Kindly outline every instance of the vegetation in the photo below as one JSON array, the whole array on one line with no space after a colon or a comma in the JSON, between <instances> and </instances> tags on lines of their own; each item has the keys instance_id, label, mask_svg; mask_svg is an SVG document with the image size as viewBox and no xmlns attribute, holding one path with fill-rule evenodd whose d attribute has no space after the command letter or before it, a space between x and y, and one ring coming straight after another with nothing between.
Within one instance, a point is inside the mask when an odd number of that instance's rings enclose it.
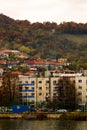
<instances>
[{"instance_id":1,"label":"vegetation","mask_svg":"<svg viewBox=\"0 0 87 130\"><path fill-rule=\"evenodd\" d=\"M18 98L19 93L18 95L19 91L18 90L18 76L13 74L10 72L9 72L5 74L4 73L3 80L1 88L3 89L0 89L0 106L11 106L12 104L16 104L17 103L18 104L19 99L18 101L19 96Z\"/></svg>"},{"instance_id":2,"label":"vegetation","mask_svg":"<svg viewBox=\"0 0 87 130\"><path fill-rule=\"evenodd\" d=\"M75 83L74 82L69 79L71 78L66 77L62 77L64 78L59 79L58 88L58 96L59 108L63 108L71 110L75 110L77 106L76 94Z\"/></svg>"},{"instance_id":3,"label":"vegetation","mask_svg":"<svg viewBox=\"0 0 87 130\"><path fill-rule=\"evenodd\" d=\"M53 23L48 22L40 23L39 22L33 23L28 22L30 21L24 20L15 20L6 16L2 14L0 14L0 48L3 49L15 49L20 50L27 53L32 57L34 58L37 55L42 58L57 58L62 57L66 58L70 61L75 61L77 65L77 66L86 68L87 66L86 62L87 62L86 54L87 50L87 24L71 22L64 22L59 24L52 22ZM74 63L71 64L74 65Z\"/></svg>"},{"instance_id":4,"label":"vegetation","mask_svg":"<svg viewBox=\"0 0 87 130\"><path fill-rule=\"evenodd\" d=\"M69 111L72 111L78 108L78 102L76 98L76 93L75 84L73 80L69 80L71 79L68 77L62 77L60 80L59 78L58 85L57 89L56 89L58 93L56 93L58 94L53 96L53 101L50 101L48 98L47 102L46 107L50 109L52 109L52 111L54 111L60 109L65 109Z\"/></svg>"}]
</instances>

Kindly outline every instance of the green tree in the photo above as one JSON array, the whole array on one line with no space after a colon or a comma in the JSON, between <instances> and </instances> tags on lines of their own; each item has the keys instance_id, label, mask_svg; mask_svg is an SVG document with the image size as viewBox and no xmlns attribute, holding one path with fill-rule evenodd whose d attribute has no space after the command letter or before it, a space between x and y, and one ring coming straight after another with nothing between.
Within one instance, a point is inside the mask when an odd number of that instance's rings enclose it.
<instances>
[{"instance_id":1,"label":"green tree","mask_svg":"<svg viewBox=\"0 0 87 130\"><path fill-rule=\"evenodd\" d=\"M19 47L20 51L28 53L30 52L30 49L27 47L23 45L22 47L21 45L20 49Z\"/></svg>"},{"instance_id":2,"label":"green tree","mask_svg":"<svg viewBox=\"0 0 87 130\"><path fill-rule=\"evenodd\" d=\"M15 58L15 54L12 52L10 52L9 55L9 60L14 60Z\"/></svg>"}]
</instances>

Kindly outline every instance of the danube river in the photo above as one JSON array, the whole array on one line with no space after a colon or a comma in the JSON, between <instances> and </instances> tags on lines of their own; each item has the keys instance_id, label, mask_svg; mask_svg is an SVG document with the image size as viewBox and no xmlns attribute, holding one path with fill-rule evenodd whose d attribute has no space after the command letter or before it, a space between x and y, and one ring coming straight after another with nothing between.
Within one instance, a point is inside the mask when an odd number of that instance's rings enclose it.
<instances>
[{"instance_id":1,"label":"danube river","mask_svg":"<svg viewBox=\"0 0 87 130\"><path fill-rule=\"evenodd\" d=\"M38 120L24 120L16 119L18 120L14 119L7 119L9 120L5 119L3 119L1 120L0 118L0 130L87 130L87 121L69 121L65 120L67 121L52 120L40 120L42 121Z\"/></svg>"}]
</instances>

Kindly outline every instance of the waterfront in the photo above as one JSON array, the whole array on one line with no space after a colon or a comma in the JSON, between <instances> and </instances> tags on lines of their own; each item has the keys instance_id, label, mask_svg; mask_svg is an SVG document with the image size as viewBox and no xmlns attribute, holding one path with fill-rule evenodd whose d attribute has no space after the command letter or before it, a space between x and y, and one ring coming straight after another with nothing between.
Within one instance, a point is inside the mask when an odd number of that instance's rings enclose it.
<instances>
[{"instance_id":1,"label":"waterfront","mask_svg":"<svg viewBox=\"0 0 87 130\"><path fill-rule=\"evenodd\" d=\"M0 130L87 130L87 121L74 121L70 120L72 121L65 120L59 121L61 120L31 120L15 119L8 119L10 120L6 119L1 119L0 122Z\"/></svg>"}]
</instances>

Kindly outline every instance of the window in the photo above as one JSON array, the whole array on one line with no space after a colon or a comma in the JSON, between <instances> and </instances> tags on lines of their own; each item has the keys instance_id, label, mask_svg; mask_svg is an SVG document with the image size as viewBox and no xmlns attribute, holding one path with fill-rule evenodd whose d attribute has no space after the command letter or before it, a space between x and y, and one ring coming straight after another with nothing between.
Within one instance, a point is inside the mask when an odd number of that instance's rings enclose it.
<instances>
[{"instance_id":1,"label":"window","mask_svg":"<svg viewBox=\"0 0 87 130\"><path fill-rule=\"evenodd\" d=\"M83 82L81 81L83 80L78 80L79 83Z\"/></svg>"},{"instance_id":2,"label":"window","mask_svg":"<svg viewBox=\"0 0 87 130\"><path fill-rule=\"evenodd\" d=\"M34 93L31 93L31 96L34 96Z\"/></svg>"},{"instance_id":3,"label":"window","mask_svg":"<svg viewBox=\"0 0 87 130\"><path fill-rule=\"evenodd\" d=\"M22 82L23 81L19 81L20 85Z\"/></svg>"},{"instance_id":4,"label":"window","mask_svg":"<svg viewBox=\"0 0 87 130\"><path fill-rule=\"evenodd\" d=\"M54 96L56 96L56 93L53 93Z\"/></svg>"},{"instance_id":5,"label":"window","mask_svg":"<svg viewBox=\"0 0 87 130\"><path fill-rule=\"evenodd\" d=\"M32 87L32 90L34 90L34 87Z\"/></svg>"},{"instance_id":6,"label":"window","mask_svg":"<svg viewBox=\"0 0 87 130\"><path fill-rule=\"evenodd\" d=\"M49 80L47 80L46 83L49 83Z\"/></svg>"},{"instance_id":7,"label":"window","mask_svg":"<svg viewBox=\"0 0 87 130\"><path fill-rule=\"evenodd\" d=\"M42 81L39 81L39 83L42 83Z\"/></svg>"},{"instance_id":8,"label":"window","mask_svg":"<svg viewBox=\"0 0 87 130\"><path fill-rule=\"evenodd\" d=\"M26 94L24 95L28 97L28 93L24 93Z\"/></svg>"},{"instance_id":9,"label":"window","mask_svg":"<svg viewBox=\"0 0 87 130\"><path fill-rule=\"evenodd\" d=\"M19 91L23 90L22 89L22 87L19 87Z\"/></svg>"},{"instance_id":10,"label":"window","mask_svg":"<svg viewBox=\"0 0 87 130\"><path fill-rule=\"evenodd\" d=\"M78 96L81 96L83 94L80 92L78 92Z\"/></svg>"},{"instance_id":11,"label":"window","mask_svg":"<svg viewBox=\"0 0 87 130\"><path fill-rule=\"evenodd\" d=\"M41 94L43 93L39 93L39 96L43 95Z\"/></svg>"},{"instance_id":12,"label":"window","mask_svg":"<svg viewBox=\"0 0 87 130\"><path fill-rule=\"evenodd\" d=\"M82 89L82 86L78 86L78 89Z\"/></svg>"},{"instance_id":13,"label":"window","mask_svg":"<svg viewBox=\"0 0 87 130\"><path fill-rule=\"evenodd\" d=\"M25 81L25 83L28 83L28 81Z\"/></svg>"},{"instance_id":14,"label":"window","mask_svg":"<svg viewBox=\"0 0 87 130\"><path fill-rule=\"evenodd\" d=\"M54 87L54 89L58 89L58 87Z\"/></svg>"},{"instance_id":15,"label":"window","mask_svg":"<svg viewBox=\"0 0 87 130\"><path fill-rule=\"evenodd\" d=\"M42 87L39 87L39 90L42 90Z\"/></svg>"},{"instance_id":16,"label":"window","mask_svg":"<svg viewBox=\"0 0 87 130\"><path fill-rule=\"evenodd\" d=\"M54 86L56 84L56 80L54 80L53 82Z\"/></svg>"},{"instance_id":17,"label":"window","mask_svg":"<svg viewBox=\"0 0 87 130\"><path fill-rule=\"evenodd\" d=\"M35 84L35 81L31 81L31 84Z\"/></svg>"},{"instance_id":18,"label":"window","mask_svg":"<svg viewBox=\"0 0 87 130\"><path fill-rule=\"evenodd\" d=\"M28 87L25 87L25 90L28 90Z\"/></svg>"}]
</instances>

